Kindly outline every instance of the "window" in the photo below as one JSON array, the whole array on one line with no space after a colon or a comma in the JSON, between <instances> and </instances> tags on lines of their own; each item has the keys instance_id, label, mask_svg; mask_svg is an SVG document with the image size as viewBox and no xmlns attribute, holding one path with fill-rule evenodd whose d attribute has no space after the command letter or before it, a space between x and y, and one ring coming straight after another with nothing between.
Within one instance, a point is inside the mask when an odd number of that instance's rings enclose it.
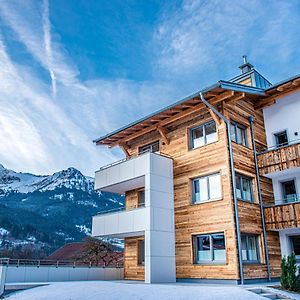
<instances>
[{"instance_id":1,"label":"window","mask_svg":"<svg viewBox=\"0 0 300 300\"><path fill-rule=\"evenodd\" d=\"M217 136L216 125L214 121L207 123L197 127L191 129L190 132L190 148L192 149L200 147L206 144L209 144L214 142L217 141Z\"/></svg>"},{"instance_id":2,"label":"window","mask_svg":"<svg viewBox=\"0 0 300 300\"><path fill-rule=\"evenodd\" d=\"M241 200L253 202L254 201L253 197L252 188L252 179L239 174L236 174L236 186L237 198Z\"/></svg>"},{"instance_id":3,"label":"window","mask_svg":"<svg viewBox=\"0 0 300 300\"><path fill-rule=\"evenodd\" d=\"M258 247L257 235L245 235L245 234L241 236L241 240L242 256L242 260L246 262L252 262L254 263L259 262Z\"/></svg>"},{"instance_id":4,"label":"window","mask_svg":"<svg viewBox=\"0 0 300 300\"><path fill-rule=\"evenodd\" d=\"M287 146L288 144L288 139L287 132L286 130L275 134L274 133L276 144L277 147Z\"/></svg>"},{"instance_id":5,"label":"window","mask_svg":"<svg viewBox=\"0 0 300 300\"><path fill-rule=\"evenodd\" d=\"M194 237L195 260L195 263L202 263L217 262L226 263L226 257L225 238L223 233L216 233L214 234L210 234L198 235Z\"/></svg>"},{"instance_id":6,"label":"window","mask_svg":"<svg viewBox=\"0 0 300 300\"><path fill-rule=\"evenodd\" d=\"M221 192L221 180L220 175L218 172L217 174L213 174L208 176L197 178L193 180L193 203L197 203L206 202L206 201L219 199L222 197Z\"/></svg>"},{"instance_id":7,"label":"window","mask_svg":"<svg viewBox=\"0 0 300 300\"><path fill-rule=\"evenodd\" d=\"M141 191L139 191L138 194L138 207L146 206L145 205L145 191L143 190Z\"/></svg>"},{"instance_id":8,"label":"window","mask_svg":"<svg viewBox=\"0 0 300 300\"><path fill-rule=\"evenodd\" d=\"M145 145L141 147L139 147L139 154L141 154L147 152L158 152L159 150L159 141L156 141L150 144Z\"/></svg>"},{"instance_id":9,"label":"window","mask_svg":"<svg viewBox=\"0 0 300 300\"><path fill-rule=\"evenodd\" d=\"M138 240L138 265L144 265L145 257L145 245L144 240Z\"/></svg>"},{"instance_id":10,"label":"window","mask_svg":"<svg viewBox=\"0 0 300 300\"><path fill-rule=\"evenodd\" d=\"M294 180L290 180L281 183L282 187L283 198L284 202L293 202L297 200L297 195L296 191L295 182Z\"/></svg>"},{"instance_id":11,"label":"window","mask_svg":"<svg viewBox=\"0 0 300 300\"><path fill-rule=\"evenodd\" d=\"M247 147L248 146L247 139L246 129L244 126L234 122L231 122L231 140L239 144Z\"/></svg>"},{"instance_id":12,"label":"window","mask_svg":"<svg viewBox=\"0 0 300 300\"><path fill-rule=\"evenodd\" d=\"M299 263L300 261L300 237L299 235L297 236L290 236L291 246L292 250L295 254L297 262Z\"/></svg>"}]
</instances>

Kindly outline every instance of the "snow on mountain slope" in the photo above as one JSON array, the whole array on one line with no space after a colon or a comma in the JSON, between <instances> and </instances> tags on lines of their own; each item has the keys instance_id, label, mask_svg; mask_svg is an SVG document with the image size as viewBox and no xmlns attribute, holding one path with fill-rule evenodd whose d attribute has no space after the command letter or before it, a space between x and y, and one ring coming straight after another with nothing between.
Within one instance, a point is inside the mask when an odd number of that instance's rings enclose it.
<instances>
[{"instance_id":1,"label":"snow on mountain slope","mask_svg":"<svg viewBox=\"0 0 300 300\"><path fill-rule=\"evenodd\" d=\"M7 169L2 165L0 163L0 197L1 195L1 190L4 192L17 191L21 193L28 193L33 191L36 189L34 185L39 182L46 178L48 176L41 176L35 175L28 173L19 173L12 170Z\"/></svg>"},{"instance_id":2,"label":"snow on mountain slope","mask_svg":"<svg viewBox=\"0 0 300 300\"><path fill-rule=\"evenodd\" d=\"M52 190L61 187L92 192L94 188L93 178L89 177L85 177L82 173L73 167L57 172L52 175L47 175L43 176L26 173L16 172L12 170L7 169L2 165L0 163L0 196L8 192L30 193L37 190L41 191Z\"/></svg>"}]
</instances>

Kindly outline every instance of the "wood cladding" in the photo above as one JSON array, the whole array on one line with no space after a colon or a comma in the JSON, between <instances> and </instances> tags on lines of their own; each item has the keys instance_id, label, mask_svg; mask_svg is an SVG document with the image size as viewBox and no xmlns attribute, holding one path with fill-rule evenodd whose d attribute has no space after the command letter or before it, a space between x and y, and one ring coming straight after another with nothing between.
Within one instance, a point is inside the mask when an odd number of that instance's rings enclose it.
<instances>
[{"instance_id":1,"label":"wood cladding","mask_svg":"<svg viewBox=\"0 0 300 300\"><path fill-rule=\"evenodd\" d=\"M129 238L125 238L124 245L125 246L124 251L124 278L130 280L144 280L144 266L138 264L138 241L143 239L145 237L131 237Z\"/></svg>"},{"instance_id":2,"label":"wood cladding","mask_svg":"<svg viewBox=\"0 0 300 300\"><path fill-rule=\"evenodd\" d=\"M129 155L137 155L139 147L150 143L156 140L160 139L160 152L173 158L175 224L176 246L176 278L234 279L239 280L239 271L233 199L232 197L227 135L225 122L221 121L217 126L218 141L214 142L195 149L189 149L189 129L213 120L207 108L202 107L180 119L176 119L165 128L163 138L158 130L138 136L127 143ZM260 149L267 147L262 112L255 110L252 100L245 97L241 100L218 104L217 108L228 118L247 127L247 147L232 142L233 147L234 165L236 171L251 178L254 197L254 203L238 201L239 220L241 233L251 233L260 236L259 249L261 262L257 264L244 264L244 278L267 278L267 271L265 260L265 251L263 241L262 224L258 193L252 144L248 118L253 115L255 119L255 138L256 146ZM194 264L193 241L193 236L198 234L213 233L224 232L226 247L226 264ZM222 184L222 196L220 200L197 204L192 204L192 179L220 172ZM280 264L280 250L278 234L273 232L268 232L267 239L270 245L269 254L272 274L277 277ZM261 183L263 190L263 202L272 204L273 196L271 180L262 176ZM130 263L137 260L137 250L131 250L129 257L130 262L125 273L128 278L142 277L136 270L136 265L132 264L133 275L129 269ZM136 202L136 192L129 192L126 196L126 208ZM128 249L134 249L134 241L132 239Z\"/></svg>"},{"instance_id":3,"label":"wood cladding","mask_svg":"<svg viewBox=\"0 0 300 300\"><path fill-rule=\"evenodd\" d=\"M300 227L300 203L290 203L288 204L276 205L269 207L264 208L265 219L266 223L266 229L269 230L276 230L290 228Z\"/></svg>"},{"instance_id":4,"label":"wood cladding","mask_svg":"<svg viewBox=\"0 0 300 300\"><path fill-rule=\"evenodd\" d=\"M258 163L261 176L269 173L281 171L287 169L296 167L300 167L300 143L298 142L297 144L293 144L288 146L277 149L272 150L258 155Z\"/></svg>"}]
</instances>

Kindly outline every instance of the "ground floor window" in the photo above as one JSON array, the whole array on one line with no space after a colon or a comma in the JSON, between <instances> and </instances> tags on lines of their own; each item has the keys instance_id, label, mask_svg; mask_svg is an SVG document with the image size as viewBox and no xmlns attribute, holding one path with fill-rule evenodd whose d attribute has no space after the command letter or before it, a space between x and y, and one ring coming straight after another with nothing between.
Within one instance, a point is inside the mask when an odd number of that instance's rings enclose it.
<instances>
[{"instance_id":1,"label":"ground floor window","mask_svg":"<svg viewBox=\"0 0 300 300\"><path fill-rule=\"evenodd\" d=\"M226 257L225 238L224 233L215 233L213 234L208 234L198 235L194 237L194 245L195 259L195 263L200 263L198 264L205 263L226 263Z\"/></svg>"},{"instance_id":2,"label":"ground floor window","mask_svg":"<svg viewBox=\"0 0 300 300\"><path fill-rule=\"evenodd\" d=\"M300 235L296 236L290 236L291 246L292 250L295 254L297 262L300 262Z\"/></svg>"},{"instance_id":3,"label":"ground floor window","mask_svg":"<svg viewBox=\"0 0 300 300\"><path fill-rule=\"evenodd\" d=\"M144 240L138 240L138 265L144 265L145 259L145 244Z\"/></svg>"},{"instance_id":4,"label":"ground floor window","mask_svg":"<svg viewBox=\"0 0 300 300\"><path fill-rule=\"evenodd\" d=\"M242 258L242 260L245 262L251 263L255 263L259 262L258 240L258 238L256 235L244 234L243 234L241 237Z\"/></svg>"}]
</instances>

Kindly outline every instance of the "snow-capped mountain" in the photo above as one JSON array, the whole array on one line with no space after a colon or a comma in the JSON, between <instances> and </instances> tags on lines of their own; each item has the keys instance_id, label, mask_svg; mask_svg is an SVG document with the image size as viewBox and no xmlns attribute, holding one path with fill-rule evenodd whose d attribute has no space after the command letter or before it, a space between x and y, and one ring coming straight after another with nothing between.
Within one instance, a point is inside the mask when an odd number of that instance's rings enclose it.
<instances>
[{"instance_id":1,"label":"snow-capped mountain","mask_svg":"<svg viewBox=\"0 0 300 300\"><path fill-rule=\"evenodd\" d=\"M4 168L4 166L0 164L0 196L7 192L11 192L28 193L33 192L38 190L40 191L53 190L59 187L63 187L73 189L81 190L89 192L93 192L94 188L94 178L84 176L80 171L72 167L68 168L68 169L57 172L52 175L36 175L28 173L15 172L15 171Z\"/></svg>"},{"instance_id":2,"label":"snow-capped mountain","mask_svg":"<svg viewBox=\"0 0 300 300\"><path fill-rule=\"evenodd\" d=\"M44 247L46 252L50 252L67 242L76 241L80 240L90 233L91 227L92 216L102 211L109 210L122 207L124 200L122 196L104 192L98 192L94 191L94 182L93 178L85 176L78 170L72 167L55 173L51 175L36 175L28 173L22 173L7 169L2 164L0 167L0 248L18 245L32 244Z\"/></svg>"}]
</instances>

